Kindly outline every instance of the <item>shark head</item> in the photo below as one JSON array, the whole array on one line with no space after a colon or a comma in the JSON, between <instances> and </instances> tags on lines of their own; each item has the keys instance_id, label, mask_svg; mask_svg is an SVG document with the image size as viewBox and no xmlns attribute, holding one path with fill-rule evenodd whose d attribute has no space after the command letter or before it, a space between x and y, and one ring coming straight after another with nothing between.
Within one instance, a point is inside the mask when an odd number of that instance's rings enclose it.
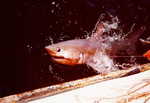
<instances>
[{"instance_id":1,"label":"shark head","mask_svg":"<svg viewBox=\"0 0 150 103\"><path fill-rule=\"evenodd\" d=\"M89 47L86 40L68 40L70 41L66 41L50 45L45 47L45 48L50 56L51 56L54 61L59 63L64 64L71 65L84 64L88 56L94 54L94 50L93 52L90 48L90 52L88 49Z\"/></svg>"}]
</instances>

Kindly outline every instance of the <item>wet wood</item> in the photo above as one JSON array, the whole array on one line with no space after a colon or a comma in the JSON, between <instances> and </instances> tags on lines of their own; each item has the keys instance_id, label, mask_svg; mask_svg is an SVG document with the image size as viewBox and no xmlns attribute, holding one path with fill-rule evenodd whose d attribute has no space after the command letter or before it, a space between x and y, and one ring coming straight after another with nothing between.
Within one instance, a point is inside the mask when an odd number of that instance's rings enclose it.
<instances>
[{"instance_id":1,"label":"wet wood","mask_svg":"<svg viewBox=\"0 0 150 103\"><path fill-rule=\"evenodd\" d=\"M139 66L133 67L127 70L123 70L110 73L106 75L98 75L82 79L69 82L56 85L50 86L19 94L8 96L0 99L0 103L21 103L28 102L43 103L37 101L46 100L47 98L51 98L50 100L49 103L59 103L59 102L55 100L57 102L50 102L51 101L53 101L57 96L57 100L61 100L62 97L67 100L68 96L74 100L72 103L80 103L79 101L81 101L85 101L81 103L85 103L99 103L99 101L104 101L101 103L109 103L109 101L111 101L110 103L126 103L130 102L137 103L132 101L140 100L148 103L150 96L150 63L148 64L141 65ZM84 91L87 91L86 96L84 96ZM74 97L74 93L79 95ZM75 98L78 98L79 102L78 100L77 102ZM93 92L90 91L95 91L95 95ZM132 75L136 73L139 73L135 75ZM90 87L94 87L92 88L90 90ZM143 92L138 92L142 90ZM107 95L110 93L112 95ZM113 96L116 95L116 97ZM127 76L129 77L124 77ZM106 96L104 95L107 94Z\"/></svg>"}]
</instances>

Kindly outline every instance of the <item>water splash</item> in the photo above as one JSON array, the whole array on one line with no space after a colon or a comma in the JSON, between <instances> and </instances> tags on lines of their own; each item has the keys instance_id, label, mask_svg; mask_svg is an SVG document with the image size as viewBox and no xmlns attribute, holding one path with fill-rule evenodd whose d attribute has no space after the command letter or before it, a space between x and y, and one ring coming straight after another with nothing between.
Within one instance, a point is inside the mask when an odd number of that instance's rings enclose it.
<instances>
[{"instance_id":1,"label":"water splash","mask_svg":"<svg viewBox=\"0 0 150 103\"><path fill-rule=\"evenodd\" d=\"M118 70L118 69L114 64L113 60L106 54L103 52L99 52L95 53L95 54L92 58L92 63L91 61L87 63L87 64L97 71L99 73L103 73L103 74L113 71Z\"/></svg>"},{"instance_id":2,"label":"water splash","mask_svg":"<svg viewBox=\"0 0 150 103\"><path fill-rule=\"evenodd\" d=\"M129 36L126 34L125 36L122 32L122 29L118 27L119 23L120 23L117 17L115 17L111 16L111 20L109 21L101 22L104 24L105 28L105 33L108 35L102 35L100 39L96 45L100 45L101 46L97 51L95 54L87 64L97 71L99 73L105 74L106 73L114 71L121 69L126 69L133 66L133 67L135 66L136 68L137 63L134 61L136 61L136 57L131 55L127 55L122 56L121 54L119 55L114 55L109 52L115 51L115 54L119 49L119 47L114 47L118 45L119 45L123 47L125 45L122 45L124 40L128 38L125 37ZM119 63L114 60L115 56L117 58L121 58L123 59L128 58L128 62ZM110 32L113 30L120 30L120 32ZM117 43L118 44L114 46L115 43ZM134 43L133 46L135 45ZM131 29L133 29L132 27ZM135 48L134 46L133 48ZM114 50L115 48L116 50Z\"/></svg>"},{"instance_id":3,"label":"water splash","mask_svg":"<svg viewBox=\"0 0 150 103\"><path fill-rule=\"evenodd\" d=\"M121 42L125 39L124 38L121 34L119 35L115 33L114 34L113 36L107 36L109 35L103 36L102 36L100 40L96 45L100 45L101 47L97 49L97 52L95 54L87 64L97 71L98 73L102 73L103 74L107 73L121 69L126 69L133 66L135 66L138 64L134 61L136 61L136 57L134 56L127 56L117 55L113 56L113 55L111 56L110 52L113 51L111 50L116 48L112 48L113 43L117 41L117 42ZM115 62L115 59L113 58L121 58L123 59L128 58L128 62L126 63L119 63Z\"/></svg>"}]
</instances>

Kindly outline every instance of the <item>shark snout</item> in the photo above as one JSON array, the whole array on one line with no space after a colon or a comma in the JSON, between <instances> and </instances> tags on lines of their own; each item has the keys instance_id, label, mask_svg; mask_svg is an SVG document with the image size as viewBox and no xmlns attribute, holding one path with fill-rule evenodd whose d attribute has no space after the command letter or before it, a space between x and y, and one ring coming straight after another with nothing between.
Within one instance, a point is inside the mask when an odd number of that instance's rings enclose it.
<instances>
[{"instance_id":1,"label":"shark snout","mask_svg":"<svg viewBox=\"0 0 150 103\"><path fill-rule=\"evenodd\" d=\"M50 48L48 45L46 48L45 46L45 49L48 53L50 55L55 55L55 52L51 49Z\"/></svg>"}]
</instances>

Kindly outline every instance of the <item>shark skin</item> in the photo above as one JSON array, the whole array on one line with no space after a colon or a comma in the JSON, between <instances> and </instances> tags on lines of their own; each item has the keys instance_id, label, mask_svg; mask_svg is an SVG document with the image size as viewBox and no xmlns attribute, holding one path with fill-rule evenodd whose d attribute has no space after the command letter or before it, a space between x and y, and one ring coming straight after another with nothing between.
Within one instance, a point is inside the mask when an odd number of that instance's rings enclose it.
<instances>
[{"instance_id":1,"label":"shark skin","mask_svg":"<svg viewBox=\"0 0 150 103\"><path fill-rule=\"evenodd\" d=\"M110 43L110 45L105 47L104 45L107 44L105 40L102 39L104 32L107 32L107 25L105 25L105 23L98 21L96 24L94 29L91 35L91 37L84 39L79 39L69 40L46 46L45 48L48 53L52 58L52 60L58 63L73 66L75 65L86 64L90 66L95 70L99 70L98 71L100 74L101 70L97 69L97 66L93 65L94 60L93 60L95 55L98 53L102 53L107 55L111 57L116 56L116 55L119 50L123 50L129 53L133 54L132 51L133 53L135 49L131 47L132 43L133 45L143 33L145 31L145 27L141 27L135 31L131 31L129 34L129 38L119 41ZM109 58L108 58L104 61L100 61L100 63L104 64L108 62ZM101 60L104 58L100 58L99 56L99 60ZM110 61L111 63L111 60Z\"/></svg>"}]
</instances>

